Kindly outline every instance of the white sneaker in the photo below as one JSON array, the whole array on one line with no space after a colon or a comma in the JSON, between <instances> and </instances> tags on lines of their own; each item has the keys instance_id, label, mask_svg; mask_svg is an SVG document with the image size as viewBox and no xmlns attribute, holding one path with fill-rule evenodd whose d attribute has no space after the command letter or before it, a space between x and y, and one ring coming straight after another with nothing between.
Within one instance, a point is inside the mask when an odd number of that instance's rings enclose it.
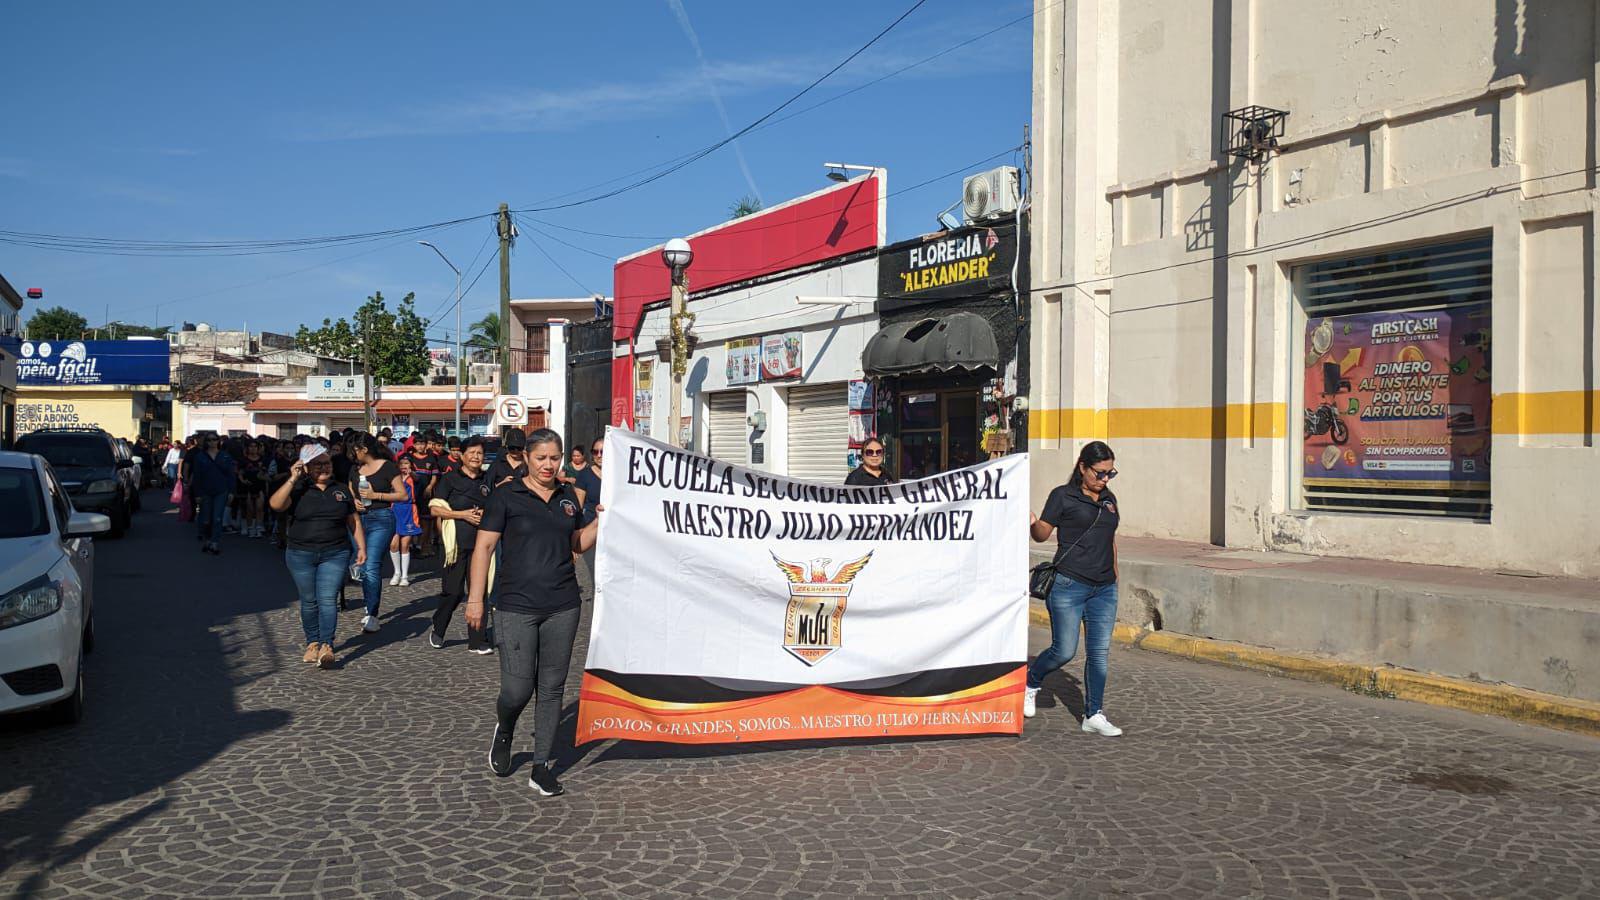
<instances>
[{"instance_id":1,"label":"white sneaker","mask_svg":"<svg viewBox=\"0 0 1600 900\"><path fill-rule=\"evenodd\" d=\"M397 586L409 586L412 582L406 577L401 577L396 583Z\"/></svg>"},{"instance_id":2,"label":"white sneaker","mask_svg":"<svg viewBox=\"0 0 1600 900\"><path fill-rule=\"evenodd\" d=\"M1025 718L1033 718L1036 714L1036 697L1041 688L1025 688L1024 702L1023 707L1023 714Z\"/></svg>"},{"instance_id":3,"label":"white sneaker","mask_svg":"<svg viewBox=\"0 0 1600 900\"><path fill-rule=\"evenodd\" d=\"M363 617L362 624L362 630L367 633L375 633L379 631L380 625L378 618L375 616L368 615Z\"/></svg>"},{"instance_id":4,"label":"white sneaker","mask_svg":"<svg viewBox=\"0 0 1600 900\"><path fill-rule=\"evenodd\" d=\"M1104 736L1117 736L1124 734L1122 730L1111 723L1102 711L1083 720L1081 728L1085 732L1094 733Z\"/></svg>"},{"instance_id":5,"label":"white sneaker","mask_svg":"<svg viewBox=\"0 0 1600 900\"><path fill-rule=\"evenodd\" d=\"M400 577L398 573L395 573L388 582L390 586L399 586L401 583Z\"/></svg>"}]
</instances>

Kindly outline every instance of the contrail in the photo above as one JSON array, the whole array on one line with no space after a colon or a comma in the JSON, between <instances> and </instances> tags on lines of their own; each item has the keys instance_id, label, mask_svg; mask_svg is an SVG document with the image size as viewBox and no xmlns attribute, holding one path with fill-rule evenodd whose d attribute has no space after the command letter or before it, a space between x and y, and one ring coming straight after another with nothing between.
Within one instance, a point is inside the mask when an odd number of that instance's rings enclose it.
<instances>
[{"instance_id":1,"label":"contrail","mask_svg":"<svg viewBox=\"0 0 1600 900\"><path fill-rule=\"evenodd\" d=\"M698 38L681 0L666 0L696 55L702 75L714 104L724 125L725 132L731 136L734 131ZM759 202L764 203L761 193L755 182L739 141L735 139L732 144L741 170L751 191Z\"/></svg>"}]
</instances>

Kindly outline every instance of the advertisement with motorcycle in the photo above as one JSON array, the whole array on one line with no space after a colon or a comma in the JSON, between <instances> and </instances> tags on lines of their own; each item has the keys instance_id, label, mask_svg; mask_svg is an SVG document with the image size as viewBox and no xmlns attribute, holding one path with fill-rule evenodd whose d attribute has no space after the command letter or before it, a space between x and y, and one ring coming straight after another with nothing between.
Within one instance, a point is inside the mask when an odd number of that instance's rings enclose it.
<instances>
[{"instance_id":1,"label":"advertisement with motorcycle","mask_svg":"<svg viewBox=\"0 0 1600 900\"><path fill-rule=\"evenodd\" d=\"M1304 396L1304 484L1315 487L1359 487L1487 489L1489 478L1491 383L1489 303L1425 311L1368 313L1309 317L1306 325Z\"/></svg>"}]
</instances>

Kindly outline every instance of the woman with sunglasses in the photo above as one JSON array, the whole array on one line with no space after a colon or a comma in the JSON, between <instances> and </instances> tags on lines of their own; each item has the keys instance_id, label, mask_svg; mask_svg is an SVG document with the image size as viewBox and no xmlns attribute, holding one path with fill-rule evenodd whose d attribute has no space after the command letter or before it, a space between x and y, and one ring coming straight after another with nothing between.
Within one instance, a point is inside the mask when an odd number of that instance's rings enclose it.
<instances>
[{"instance_id":1,"label":"woman with sunglasses","mask_svg":"<svg viewBox=\"0 0 1600 900\"><path fill-rule=\"evenodd\" d=\"M358 566L366 562L367 547L354 496L349 487L334 480L332 461L326 449L317 443L306 444L289 469L288 476L268 500L271 510L288 515L285 559L299 595L302 625L306 641L304 660L326 670L335 664L333 645L338 615L338 603L347 562L351 560L351 542L355 545L354 560Z\"/></svg>"},{"instance_id":2,"label":"woman with sunglasses","mask_svg":"<svg viewBox=\"0 0 1600 900\"><path fill-rule=\"evenodd\" d=\"M1084 713L1081 730L1109 737L1123 733L1104 716L1103 705L1109 647L1117 615L1117 566L1115 534L1120 519L1115 495L1109 489L1109 482L1118 475L1112 450L1104 442L1094 441L1084 445L1069 482L1052 490L1040 515L1031 516L1030 531L1033 541L1043 542L1056 532L1059 546L1054 559L1057 576L1046 604L1051 622L1052 644L1029 665L1024 703L1024 717L1035 716L1037 695L1045 677L1071 661L1076 654L1080 624L1085 640Z\"/></svg>"},{"instance_id":3,"label":"woman with sunglasses","mask_svg":"<svg viewBox=\"0 0 1600 900\"><path fill-rule=\"evenodd\" d=\"M872 486L893 484L896 480L885 471L886 452L884 443L875 436L866 440L862 447L862 464L849 473L844 484L848 486Z\"/></svg>"}]
</instances>

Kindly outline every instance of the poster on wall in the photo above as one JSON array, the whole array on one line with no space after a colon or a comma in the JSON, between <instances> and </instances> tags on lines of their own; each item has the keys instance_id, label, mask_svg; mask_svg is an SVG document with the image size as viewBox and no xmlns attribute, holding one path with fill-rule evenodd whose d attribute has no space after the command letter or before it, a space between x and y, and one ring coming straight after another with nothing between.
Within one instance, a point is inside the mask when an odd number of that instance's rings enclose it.
<instances>
[{"instance_id":1,"label":"poster on wall","mask_svg":"<svg viewBox=\"0 0 1600 900\"><path fill-rule=\"evenodd\" d=\"M648 423L653 413L653 380L654 360L642 359L636 362L634 401L634 414L641 423Z\"/></svg>"},{"instance_id":2,"label":"poster on wall","mask_svg":"<svg viewBox=\"0 0 1600 900\"><path fill-rule=\"evenodd\" d=\"M760 376L760 364L761 342L760 338L742 338L725 342L726 362L726 383L731 386L758 383Z\"/></svg>"},{"instance_id":3,"label":"poster on wall","mask_svg":"<svg viewBox=\"0 0 1600 900\"><path fill-rule=\"evenodd\" d=\"M870 411L874 408L872 383L865 380L850 380L847 389L848 407L850 411Z\"/></svg>"},{"instance_id":4,"label":"poster on wall","mask_svg":"<svg viewBox=\"0 0 1600 900\"><path fill-rule=\"evenodd\" d=\"M777 380L801 377L802 371L802 332L793 331L779 334L768 335L761 337L761 376L763 380Z\"/></svg>"},{"instance_id":5,"label":"poster on wall","mask_svg":"<svg viewBox=\"0 0 1600 900\"><path fill-rule=\"evenodd\" d=\"M392 435L395 438L402 441L411 434L412 429L409 414L392 414L390 417L390 424Z\"/></svg>"},{"instance_id":6,"label":"poster on wall","mask_svg":"<svg viewBox=\"0 0 1600 900\"><path fill-rule=\"evenodd\" d=\"M874 418L871 412L853 410L849 412L848 423L848 446L852 449L860 448L868 438L875 437Z\"/></svg>"},{"instance_id":7,"label":"poster on wall","mask_svg":"<svg viewBox=\"0 0 1600 900\"><path fill-rule=\"evenodd\" d=\"M1303 480L1309 487L1488 488L1489 477L1491 384L1490 305L1484 303L1424 312L1386 312L1312 317L1308 320L1305 341Z\"/></svg>"}]
</instances>

